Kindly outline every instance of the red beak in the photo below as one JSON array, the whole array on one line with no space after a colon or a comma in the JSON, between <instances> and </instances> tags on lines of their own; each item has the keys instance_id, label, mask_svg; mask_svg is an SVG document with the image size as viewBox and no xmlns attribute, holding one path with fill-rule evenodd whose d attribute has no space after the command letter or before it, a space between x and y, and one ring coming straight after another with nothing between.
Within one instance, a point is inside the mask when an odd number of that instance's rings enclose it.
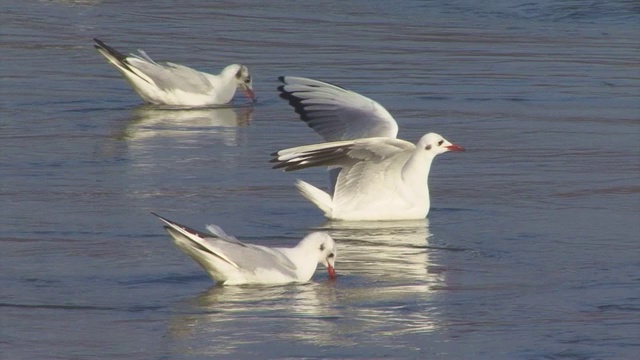
<instances>
[{"instance_id":1,"label":"red beak","mask_svg":"<svg viewBox=\"0 0 640 360\"><path fill-rule=\"evenodd\" d=\"M454 144L450 145L445 147L450 151L465 151L465 149L461 146Z\"/></svg>"},{"instance_id":2,"label":"red beak","mask_svg":"<svg viewBox=\"0 0 640 360\"><path fill-rule=\"evenodd\" d=\"M254 91L251 89L247 87L246 86L243 90L244 95L248 98L249 98L254 102L256 101L256 97Z\"/></svg>"},{"instance_id":3,"label":"red beak","mask_svg":"<svg viewBox=\"0 0 640 360\"><path fill-rule=\"evenodd\" d=\"M336 278L337 276L335 269L329 264L328 263L327 268L329 278Z\"/></svg>"}]
</instances>

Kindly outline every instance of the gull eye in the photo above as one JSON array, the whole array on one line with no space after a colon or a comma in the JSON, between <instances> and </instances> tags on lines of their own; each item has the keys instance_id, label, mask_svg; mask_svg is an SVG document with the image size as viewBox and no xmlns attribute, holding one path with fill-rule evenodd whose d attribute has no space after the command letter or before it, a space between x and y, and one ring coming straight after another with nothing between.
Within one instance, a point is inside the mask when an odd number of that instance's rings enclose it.
<instances>
[{"instance_id":1,"label":"gull eye","mask_svg":"<svg viewBox=\"0 0 640 360\"><path fill-rule=\"evenodd\" d=\"M430 144L426 146L425 149L426 150L430 150L432 148L431 144Z\"/></svg>"},{"instance_id":2,"label":"gull eye","mask_svg":"<svg viewBox=\"0 0 640 360\"><path fill-rule=\"evenodd\" d=\"M440 140L439 142L438 140L438 146L441 146L444 142L444 140Z\"/></svg>"},{"instance_id":3,"label":"gull eye","mask_svg":"<svg viewBox=\"0 0 640 360\"><path fill-rule=\"evenodd\" d=\"M328 258L332 258L336 256L335 255L334 253L330 253L328 256Z\"/></svg>"},{"instance_id":4,"label":"gull eye","mask_svg":"<svg viewBox=\"0 0 640 360\"><path fill-rule=\"evenodd\" d=\"M251 83L251 77L249 76L243 81L247 84Z\"/></svg>"}]
</instances>

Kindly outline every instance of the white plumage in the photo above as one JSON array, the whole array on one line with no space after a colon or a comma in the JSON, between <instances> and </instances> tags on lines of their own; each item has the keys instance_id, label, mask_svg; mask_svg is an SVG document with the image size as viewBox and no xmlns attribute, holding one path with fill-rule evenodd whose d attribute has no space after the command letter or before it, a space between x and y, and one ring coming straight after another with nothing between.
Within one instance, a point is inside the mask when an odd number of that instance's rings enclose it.
<instances>
[{"instance_id":1,"label":"white plumage","mask_svg":"<svg viewBox=\"0 0 640 360\"><path fill-rule=\"evenodd\" d=\"M283 85L279 86L280 96L289 102L301 119L328 143L303 146L277 152L272 162L276 163L275 167L290 171L313 166L328 166L330 182L327 192L298 179L296 186L301 194L316 205L328 219L349 220L379 220L424 219L429 212L430 200L427 181L432 162L436 155L448 151L463 151L462 147L450 143L436 133L425 134L416 145L396 138L398 131L398 124L388 111L376 101L354 92L332 84L307 78L287 76L279 78Z\"/></svg>"},{"instance_id":2,"label":"white plumage","mask_svg":"<svg viewBox=\"0 0 640 360\"><path fill-rule=\"evenodd\" d=\"M208 225L207 228L212 234L203 233L172 221L154 213L159 218L166 224L165 228L179 248L201 265L210 276L218 283L222 285L261 284L281 284L295 282L306 282L310 280L319 263L325 266L330 277L336 277L334 268L337 251L334 240L325 232L315 232L308 235L293 248L271 248L263 246L243 243L234 237L227 234L219 227L215 225Z\"/></svg>"},{"instance_id":3,"label":"white plumage","mask_svg":"<svg viewBox=\"0 0 640 360\"><path fill-rule=\"evenodd\" d=\"M274 167L290 171L319 166L326 166L338 168L335 184L329 192L325 192L310 184L300 180L295 184L302 195L317 206L328 219L357 221L364 220L399 220L422 219L427 216L430 206L429 190L427 181L433 159L439 154L449 151L464 151L462 147L451 143L438 134L430 133L425 135L415 144L399 139L380 137L349 140L302 146L278 151L273 156Z\"/></svg>"},{"instance_id":4,"label":"white plumage","mask_svg":"<svg viewBox=\"0 0 640 360\"><path fill-rule=\"evenodd\" d=\"M119 52L98 39L94 39L96 43L95 48L113 65L120 71L142 99L149 103L181 107L197 107L226 104L231 101L237 89L240 88L248 98L255 100L255 94L252 88L252 81L247 67L243 65L233 64L224 68L220 74L216 75L201 72L185 66L169 62L162 64L154 62L144 51L139 50L140 55L131 54L127 56Z\"/></svg>"}]
</instances>

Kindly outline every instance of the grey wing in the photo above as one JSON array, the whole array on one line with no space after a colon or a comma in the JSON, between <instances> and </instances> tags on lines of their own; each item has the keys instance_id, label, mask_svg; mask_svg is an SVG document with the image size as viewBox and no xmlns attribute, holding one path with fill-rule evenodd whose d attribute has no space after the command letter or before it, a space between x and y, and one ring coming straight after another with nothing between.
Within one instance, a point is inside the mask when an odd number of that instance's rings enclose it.
<instances>
[{"instance_id":1,"label":"grey wing","mask_svg":"<svg viewBox=\"0 0 640 360\"><path fill-rule=\"evenodd\" d=\"M277 169L281 168L285 171L293 171L310 167L327 166L332 166L344 168L350 167L361 161L375 162L392 157L400 153L411 151L415 149L415 145L404 140L381 137L371 138L341 141L308 145L287 149L281 150L273 154L273 159L269 161L275 164L272 168Z\"/></svg>"},{"instance_id":2,"label":"grey wing","mask_svg":"<svg viewBox=\"0 0 640 360\"><path fill-rule=\"evenodd\" d=\"M398 130L398 126L395 120L385 108L375 101L362 95L335 85L324 82L306 78L286 76L278 78L284 85L279 86L280 97L288 101L304 122L321 136L325 141L334 141L373 137L383 137L396 138Z\"/></svg>"},{"instance_id":3,"label":"grey wing","mask_svg":"<svg viewBox=\"0 0 640 360\"><path fill-rule=\"evenodd\" d=\"M382 181L375 180L384 177L397 175L408 157L415 149L415 145L403 140L390 138L378 137L303 146L279 151L270 162L277 164L272 168L281 168L287 171L293 171L310 167L323 166L332 166L329 190L335 204L341 204L358 203L363 199L362 194L379 194L383 199L389 191ZM367 201L366 196L363 201Z\"/></svg>"},{"instance_id":4,"label":"grey wing","mask_svg":"<svg viewBox=\"0 0 640 360\"><path fill-rule=\"evenodd\" d=\"M145 76L150 80L159 88L163 90L181 90L185 92L206 94L213 90L213 86L204 73L185 66L168 62L165 64L159 64L150 59L146 53L141 52L142 56L132 55L126 58L126 62L129 66L142 73L141 77Z\"/></svg>"},{"instance_id":5,"label":"grey wing","mask_svg":"<svg viewBox=\"0 0 640 360\"><path fill-rule=\"evenodd\" d=\"M210 224L206 226L206 227L209 232L216 237L229 242L236 243L242 245L246 245L238 240L235 236L228 235L222 228L214 224Z\"/></svg>"},{"instance_id":6,"label":"grey wing","mask_svg":"<svg viewBox=\"0 0 640 360\"><path fill-rule=\"evenodd\" d=\"M258 270L277 271L289 276L295 277L297 268L286 256L277 250L262 246L251 244L239 244L216 238L209 237L204 239L211 249L222 253L236 264L240 270L253 273Z\"/></svg>"},{"instance_id":7,"label":"grey wing","mask_svg":"<svg viewBox=\"0 0 640 360\"><path fill-rule=\"evenodd\" d=\"M221 240L215 243L220 247L224 248L230 253L229 258L235 262L241 268L252 271L258 268L271 268L283 269L280 271L292 271L295 273L296 269L295 265L285 256L280 252L274 249L257 245L243 243L234 236L229 235L220 227L214 224L210 224L205 227L214 235L214 237L206 236L204 240L208 242L214 240ZM225 244L223 242L240 246L240 248Z\"/></svg>"},{"instance_id":8,"label":"grey wing","mask_svg":"<svg viewBox=\"0 0 640 360\"><path fill-rule=\"evenodd\" d=\"M152 214L161 219L166 225L168 231L174 239L178 238L186 241L180 241L181 245L186 247L185 250L193 256L196 261L200 262L201 257L198 253L203 252L217 257L242 271L254 272L258 269L276 270L295 278L296 270L296 266L283 254L280 251L257 245L243 243L234 237L227 234L219 227L215 225L208 225L207 227L214 235L205 234L189 227L180 224L152 212Z\"/></svg>"}]
</instances>

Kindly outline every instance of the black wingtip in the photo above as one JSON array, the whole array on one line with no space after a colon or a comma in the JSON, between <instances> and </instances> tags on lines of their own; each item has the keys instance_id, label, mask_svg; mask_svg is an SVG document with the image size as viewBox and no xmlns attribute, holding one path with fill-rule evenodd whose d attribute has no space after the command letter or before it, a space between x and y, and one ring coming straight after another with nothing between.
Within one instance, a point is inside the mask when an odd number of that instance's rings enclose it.
<instances>
[{"instance_id":1,"label":"black wingtip","mask_svg":"<svg viewBox=\"0 0 640 360\"><path fill-rule=\"evenodd\" d=\"M151 211L150 213L155 216L162 220L169 222L173 222L164 217L160 215L155 212Z\"/></svg>"},{"instance_id":2,"label":"black wingtip","mask_svg":"<svg viewBox=\"0 0 640 360\"><path fill-rule=\"evenodd\" d=\"M104 43L104 42L97 38L93 38L93 39L96 44L94 44L94 47L98 48L102 48L107 49L110 47Z\"/></svg>"},{"instance_id":3,"label":"black wingtip","mask_svg":"<svg viewBox=\"0 0 640 360\"><path fill-rule=\"evenodd\" d=\"M184 225L177 223L166 218L154 212L150 212L150 213L164 221L167 225L165 225L164 228L168 230L171 230L173 226L181 228L182 229L192 234L200 237L203 238L211 236L210 234L205 233ZM170 226L167 224L171 224L172 226Z\"/></svg>"},{"instance_id":4,"label":"black wingtip","mask_svg":"<svg viewBox=\"0 0 640 360\"><path fill-rule=\"evenodd\" d=\"M279 76L278 79L278 81L282 82L282 83L286 84L285 77L286 76Z\"/></svg>"},{"instance_id":5,"label":"black wingtip","mask_svg":"<svg viewBox=\"0 0 640 360\"><path fill-rule=\"evenodd\" d=\"M287 171L287 167L291 165L281 162L280 163L276 163L273 167L272 165L272 169L283 169L284 167L284 171Z\"/></svg>"},{"instance_id":6,"label":"black wingtip","mask_svg":"<svg viewBox=\"0 0 640 360\"><path fill-rule=\"evenodd\" d=\"M97 49L102 49L106 51L126 66L125 62L126 56L97 38L93 38L93 40L97 43L93 46Z\"/></svg>"},{"instance_id":7,"label":"black wingtip","mask_svg":"<svg viewBox=\"0 0 640 360\"><path fill-rule=\"evenodd\" d=\"M288 101L290 105L296 109L296 113L300 107L302 112L303 110L301 104L302 99L301 99L297 97L291 92L290 92L285 89L285 85L281 85L277 87L277 91L279 92L279 97L283 99Z\"/></svg>"},{"instance_id":8,"label":"black wingtip","mask_svg":"<svg viewBox=\"0 0 640 360\"><path fill-rule=\"evenodd\" d=\"M93 38L94 42L95 42L94 47L94 48L99 49L104 48L104 43L100 40L97 38Z\"/></svg>"},{"instance_id":9,"label":"black wingtip","mask_svg":"<svg viewBox=\"0 0 640 360\"><path fill-rule=\"evenodd\" d=\"M173 221L154 212L149 212L153 215L157 217L163 221L163 222L167 223L184 228L188 228L187 227L177 223Z\"/></svg>"},{"instance_id":10,"label":"black wingtip","mask_svg":"<svg viewBox=\"0 0 640 360\"><path fill-rule=\"evenodd\" d=\"M290 106L294 107L295 110L297 105L293 104L294 99L292 101L291 94L287 92L280 88L278 88L278 91L280 91L279 97L289 102Z\"/></svg>"},{"instance_id":11,"label":"black wingtip","mask_svg":"<svg viewBox=\"0 0 640 360\"><path fill-rule=\"evenodd\" d=\"M305 122L309 121L309 117L302 102L303 99L296 96L295 93L289 92L286 90L284 85L280 85L277 89L279 92L279 97L287 101L290 106L294 108L294 112L298 114L301 120Z\"/></svg>"}]
</instances>

